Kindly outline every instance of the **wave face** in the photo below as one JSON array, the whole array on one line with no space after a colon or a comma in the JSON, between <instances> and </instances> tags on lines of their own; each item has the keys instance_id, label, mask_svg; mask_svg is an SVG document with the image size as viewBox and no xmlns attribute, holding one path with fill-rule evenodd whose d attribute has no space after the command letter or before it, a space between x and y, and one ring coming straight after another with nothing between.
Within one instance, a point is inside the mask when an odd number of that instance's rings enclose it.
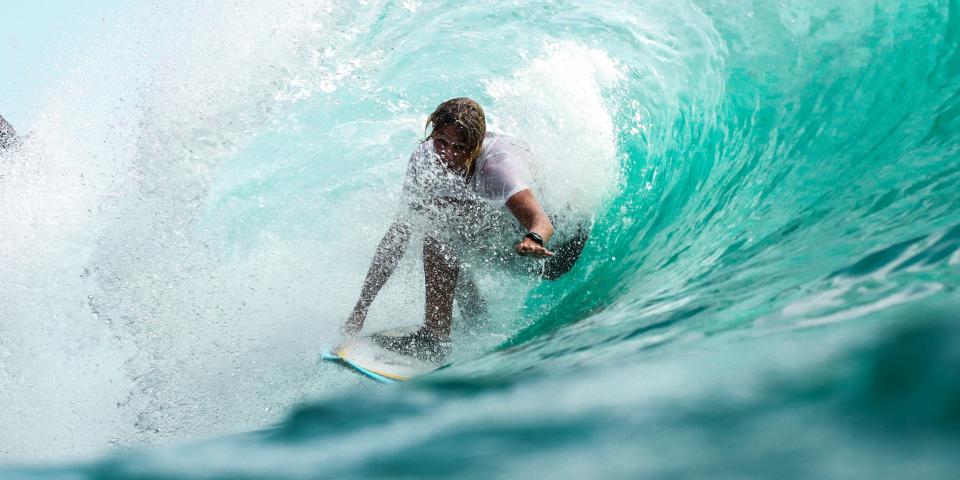
<instances>
[{"instance_id":1,"label":"wave face","mask_svg":"<svg viewBox=\"0 0 960 480\"><path fill-rule=\"evenodd\" d=\"M257 2L235 1L212 6L138 6L117 16L110 34L92 38L20 147L3 155L0 200L4 278L0 280L0 404L0 459L9 465L84 458L115 450L251 430L255 433L119 453L56 470L28 467L9 474L103 478L248 478L489 477L632 478L656 476L857 477L947 477L960 466L955 454L960 438L960 297L960 4L956 0L858 1L438 2L287 2L266 12ZM469 95L486 107L492 129L526 139L543 162L536 184L544 204L592 223L592 237L574 271L555 283L494 269L476 272L493 318L479 329L456 325L454 364L416 382L382 389L316 360L319 346L333 341L355 298L376 244L395 213L407 157L422 136L425 116L440 100ZM422 275L414 246L370 313L370 327L416 323L422 314Z\"/></svg>"}]
</instances>

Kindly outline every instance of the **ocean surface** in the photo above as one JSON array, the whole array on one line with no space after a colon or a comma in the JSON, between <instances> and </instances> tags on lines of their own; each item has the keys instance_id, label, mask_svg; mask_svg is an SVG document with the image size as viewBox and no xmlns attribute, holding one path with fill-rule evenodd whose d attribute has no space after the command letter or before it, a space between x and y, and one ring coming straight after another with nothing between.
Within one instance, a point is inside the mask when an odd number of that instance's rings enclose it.
<instances>
[{"instance_id":1,"label":"ocean surface","mask_svg":"<svg viewBox=\"0 0 960 480\"><path fill-rule=\"evenodd\" d=\"M0 478L126 479L301 478L957 478L960 458L960 0L905 0L393 1L260 1L94 3L86 7L43 75L42 96L4 98L19 113L22 143L0 160ZM537 195L558 220L561 237L578 221L591 225L591 238L576 268L557 282L478 259L473 272L491 313L478 325L455 315L452 364L410 383L382 386L320 359L354 304L376 245L396 213L408 155L423 137L425 118L441 100L470 96L486 107L490 129L523 138L538 155ZM368 330L421 322L424 285L416 240L368 316Z\"/></svg>"}]
</instances>

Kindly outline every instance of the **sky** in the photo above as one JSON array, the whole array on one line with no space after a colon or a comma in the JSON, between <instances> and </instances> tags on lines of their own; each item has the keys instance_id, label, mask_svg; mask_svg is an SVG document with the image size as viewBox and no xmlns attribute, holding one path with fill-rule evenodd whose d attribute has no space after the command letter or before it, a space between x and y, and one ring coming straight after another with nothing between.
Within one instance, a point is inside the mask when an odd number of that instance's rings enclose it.
<instances>
[{"instance_id":1,"label":"sky","mask_svg":"<svg viewBox=\"0 0 960 480\"><path fill-rule=\"evenodd\" d=\"M34 0L30 1L10 0L0 0L0 114L19 130L24 130L35 121L45 99L59 82L64 80L65 66L77 61L78 55L97 33L112 24L111 19L122 6L133 0Z\"/></svg>"}]
</instances>

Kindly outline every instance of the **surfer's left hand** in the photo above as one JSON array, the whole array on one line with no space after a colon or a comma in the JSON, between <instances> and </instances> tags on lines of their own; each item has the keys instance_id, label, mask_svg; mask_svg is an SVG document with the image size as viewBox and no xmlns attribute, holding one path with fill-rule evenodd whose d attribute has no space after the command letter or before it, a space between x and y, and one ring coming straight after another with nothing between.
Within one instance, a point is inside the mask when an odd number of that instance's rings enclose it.
<instances>
[{"instance_id":1,"label":"surfer's left hand","mask_svg":"<svg viewBox=\"0 0 960 480\"><path fill-rule=\"evenodd\" d=\"M554 256L553 252L540 245L532 239L524 237L515 247L516 251L519 255L527 256L531 256L539 258L544 258Z\"/></svg>"}]
</instances>

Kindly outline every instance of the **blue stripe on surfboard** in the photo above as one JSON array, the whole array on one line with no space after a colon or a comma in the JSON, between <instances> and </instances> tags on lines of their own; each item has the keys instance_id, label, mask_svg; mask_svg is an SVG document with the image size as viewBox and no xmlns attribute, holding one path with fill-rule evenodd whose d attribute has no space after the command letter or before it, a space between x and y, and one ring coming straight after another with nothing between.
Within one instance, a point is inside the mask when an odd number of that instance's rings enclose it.
<instances>
[{"instance_id":1,"label":"blue stripe on surfboard","mask_svg":"<svg viewBox=\"0 0 960 480\"><path fill-rule=\"evenodd\" d=\"M353 362L348 359L340 358L344 363L355 369L361 373L373 379L383 383L394 383L398 381L398 380L386 377L375 372L368 370L357 364Z\"/></svg>"},{"instance_id":2,"label":"blue stripe on surfboard","mask_svg":"<svg viewBox=\"0 0 960 480\"><path fill-rule=\"evenodd\" d=\"M338 361L342 359L329 349L321 349L321 359L329 361Z\"/></svg>"}]
</instances>

